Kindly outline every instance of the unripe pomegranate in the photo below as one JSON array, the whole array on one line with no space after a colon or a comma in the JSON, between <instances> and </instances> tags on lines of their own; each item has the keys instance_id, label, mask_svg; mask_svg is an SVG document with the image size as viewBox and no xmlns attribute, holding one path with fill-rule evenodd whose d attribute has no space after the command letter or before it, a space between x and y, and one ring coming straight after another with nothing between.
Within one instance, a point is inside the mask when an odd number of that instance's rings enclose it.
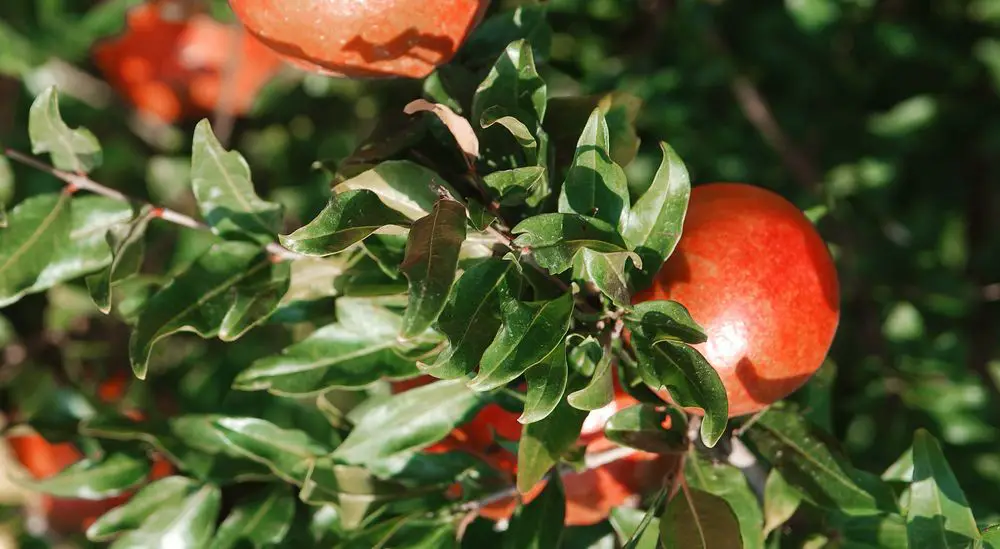
<instances>
[{"instance_id":1,"label":"unripe pomegranate","mask_svg":"<svg viewBox=\"0 0 1000 549\"><path fill-rule=\"evenodd\" d=\"M836 269L823 240L801 211L774 192L746 184L716 183L693 188L679 246L661 270L652 286L636 295L634 302L669 299L683 303L709 336L707 342L696 346L719 374L728 394L730 416L748 415L782 399L803 385L820 367L830 347L839 321L839 289Z\"/></svg>"},{"instance_id":2,"label":"unripe pomegranate","mask_svg":"<svg viewBox=\"0 0 1000 549\"><path fill-rule=\"evenodd\" d=\"M249 31L274 50L300 67L330 74L352 77L400 76L418 78L426 76L437 66L450 60L488 7L488 0L230 0L231 7Z\"/></svg>"}]
</instances>

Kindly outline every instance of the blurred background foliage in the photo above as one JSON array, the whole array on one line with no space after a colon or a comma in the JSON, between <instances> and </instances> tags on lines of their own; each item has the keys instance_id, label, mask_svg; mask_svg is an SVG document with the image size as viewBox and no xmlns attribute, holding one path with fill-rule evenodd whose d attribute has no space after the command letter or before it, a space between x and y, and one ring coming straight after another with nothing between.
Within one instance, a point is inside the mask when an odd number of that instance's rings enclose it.
<instances>
[{"instance_id":1,"label":"blurred background foliage","mask_svg":"<svg viewBox=\"0 0 1000 549\"><path fill-rule=\"evenodd\" d=\"M779 191L809 213L834 249L842 284L843 316L830 361L818 377L795 396L843 446L858 467L880 473L909 446L915 428L926 427L938 437L980 521L1000 520L1000 361L996 344L1000 331L1000 0L553 0L548 2L551 39L543 72L553 96L626 91L641 100L633 113L641 145L628 170L630 182L648 182L659 161L656 140L667 140L686 162L694 182L745 181ZM89 56L94 41L121 31L123 10L137 1L37 0L0 2L0 143L28 152L27 112L34 95L55 81L63 91L63 116L73 124L89 127L102 141L106 161L93 178L121 191L184 211L194 211L186 176L194 119L172 127L152 124L135 114L101 79ZM384 113L397 113L422 91L419 81L353 81L301 75L290 68L267 86L250 115L236 120L230 143L248 158L261 196L287 206L286 228L296 228L319 212L329 191L328 167L348 157ZM25 404L20 387L43 387L43 370L86 386L85 372L127 369L125 325L96 313L81 283L29 297L1 311L0 327L6 404ZM246 338L233 345L178 336L162 355L148 384L134 384L129 398L141 400L168 386L186 408L207 410L226 393L233 375L254 357L280 349L288 340L286 331L274 328L274 337ZM160 271L182 267L214 237L156 226L147 257ZM60 186L50 175L0 163L0 202L10 204ZM216 1L212 11L221 19L232 18L224 2ZM524 2L497 2L496 11Z\"/></svg>"}]
</instances>

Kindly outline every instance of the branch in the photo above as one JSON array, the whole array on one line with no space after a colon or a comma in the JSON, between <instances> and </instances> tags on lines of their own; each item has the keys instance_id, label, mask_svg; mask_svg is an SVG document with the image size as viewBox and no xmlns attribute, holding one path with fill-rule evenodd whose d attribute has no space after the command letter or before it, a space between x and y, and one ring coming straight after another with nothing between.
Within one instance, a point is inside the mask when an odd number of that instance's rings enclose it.
<instances>
[{"instance_id":1,"label":"branch","mask_svg":"<svg viewBox=\"0 0 1000 549\"><path fill-rule=\"evenodd\" d=\"M49 174L66 183L66 187L69 192L83 190L122 202L144 206L151 206L154 216L179 226L197 230L210 231L210 227L204 223L189 216L171 209L154 205L150 203L132 198L116 190L103 185L91 179L85 175L63 171L13 149L5 148L3 154L14 161ZM281 260L295 260L307 257L287 249L275 242L266 245L265 249L274 257Z\"/></svg>"}]
</instances>

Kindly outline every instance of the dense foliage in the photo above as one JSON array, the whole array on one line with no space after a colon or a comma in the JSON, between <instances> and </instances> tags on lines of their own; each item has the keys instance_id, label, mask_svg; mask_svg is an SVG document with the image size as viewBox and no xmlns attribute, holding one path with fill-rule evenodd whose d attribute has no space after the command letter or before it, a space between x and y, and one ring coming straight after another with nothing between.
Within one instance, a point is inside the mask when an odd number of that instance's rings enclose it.
<instances>
[{"instance_id":1,"label":"dense foliage","mask_svg":"<svg viewBox=\"0 0 1000 549\"><path fill-rule=\"evenodd\" d=\"M134 108L148 95L126 92L91 53L122 31L126 13L138 0L48 0L0 4L0 221L1 382L8 438L36 432L52 443L73 442L80 461L54 475L18 482L58 498L104 499L139 491L82 532L37 531L13 508L6 523L25 546L45 546L65 536L79 544L188 547L638 547L989 547L1000 511L998 312L1000 108L1000 11L990 0L925 2L802 0L780 2L562 0L495 3L454 59L424 80L347 80L284 69L268 82L249 110L193 91L169 117ZM675 248L692 184L742 180L778 191L807 212L831 246L841 280L841 327L827 363L804 388L758 415L731 419L718 375L694 348L705 336L680 303L630 304ZM618 448L587 456L575 444L588 414L616 400L616 382L639 403L612 416L603 436L621 446L677 458L634 505L619 506L598 524L561 528L573 473L623 455ZM496 407L525 424L519 441L486 437L517 459L517 469L456 445L438 451L456 429ZM515 491L533 496L500 526L477 513ZM429 375L440 380L399 393L390 382ZM663 403L647 386L663 387L694 416ZM206 3L216 20L233 21L225 1Z\"/></svg>"}]
</instances>

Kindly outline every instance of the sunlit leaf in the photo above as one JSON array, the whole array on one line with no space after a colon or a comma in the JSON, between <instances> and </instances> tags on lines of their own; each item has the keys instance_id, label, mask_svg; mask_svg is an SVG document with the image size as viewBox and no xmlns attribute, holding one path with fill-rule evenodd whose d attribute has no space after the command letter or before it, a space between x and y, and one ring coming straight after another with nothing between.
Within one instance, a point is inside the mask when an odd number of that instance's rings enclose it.
<instances>
[{"instance_id":1,"label":"sunlit leaf","mask_svg":"<svg viewBox=\"0 0 1000 549\"><path fill-rule=\"evenodd\" d=\"M574 258L580 249L587 248L599 252L627 252L625 242L615 229L606 223L595 218L573 214L552 213L539 215L526 219L514 227L513 231L517 236L514 243L523 248L529 248L538 264L553 274L558 274L572 267Z\"/></svg>"},{"instance_id":2,"label":"sunlit leaf","mask_svg":"<svg viewBox=\"0 0 1000 549\"><path fill-rule=\"evenodd\" d=\"M334 187L334 193L340 193L362 189L374 192L384 204L412 220L416 220L430 213L439 198L438 187L448 187L444 179L434 172L420 165L407 161L386 161L352 178L342 182Z\"/></svg>"},{"instance_id":3,"label":"sunlit leaf","mask_svg":"<svg viewBox=\"0 0 1000 549\"><path fill-rule=\"evenodd\" d=\"M695 322L686 308L678 302L663 300L654 300L636 304L624 317L626 327L632 332L652 342L671 341L697 344L707 341L707 336L702 328Z\"/></svg>"},{"instance_id":4,"label":"sunlit leaf","mask_svg":"<svg viewBox=\"0 0 1000 549\"><path fill-rule=\"evenodd\" d=\"M660 541L666 547L682 547L686 549L742 549L740 526L736 516L725 499L700 490L691 488L683 490L672 498L660 520Z\"/></svg>"},{"instance_id":5,"label":"sunlit leaf","mask_svg":"<svg viewBox=\"0 0 1000 549\"><path fill-rule=\"evenodd\" d=\"M779 469L772 469L768 475L764 489L764 527L763 532L765 537L789 520L799 507L802 501L802 496L800 491L789 484L784 478Z\"/></svg>"},{"instance_id":6,"label":"sunlit leaf","mask_svg":"<svg viewBox=\"0 0 1000 549\"><path fill-rule=\"evenodd\" d=\"M761 508L742 471L731 465L723 463L714 463L692 452L685 461L684 477L689 487L709 493L726 501L738 520L743 549L764 549L763 518Z\"/></svg>"},{"instance_id":7,"label":"sunlit leaf","mask_svg":"<svg viewBox=\"0 0 1000 549\"><path fill-rule=\"evenodd\" d=\"M145 519L138 528L122 536L110 546L114 549L121 549L137 547L168 547L180 549L197 549L207 547L213 534L222 499L221 492L217 486L205 485L183 500L161 506Z\"/></svg>"},{"instance_id":8,"label":"sunlit leaf","mask_svg":"<svg viewBox=\"0 0 1000 549\"><path fill-rule=\"evenodd\" d=\"M275 485L258 491L236 505L219 527L209 549L230 549L237 546L242 541L256 548L272 546L281 542L289 531L295 511L295 498L286 486Z\"/></svg>"},{"instance_id":9,"label":"sunlit leaf","mask_svg":"<svg viewBox=\"0 0 1000 549\"><path fill-rule=\"evenodd\" d=\"M70 210L71 196L67 193L39 195L28 199L15 206L8 214L8 227L0 231L0 307L18 300L33 285L61 247L66 246L71 225Z\"/></svg>"},{"instance_id":10,"label":"sunlit leaf","mask_svg":"<svg viewBox=\"0 0 1000 549\"><path fill-rule=\"evenodd\" d=\"M944 456L938 441L925 430L920 429L915 433L913 447L913 480L911 485L906 524L907 535L911 549L930 548L963 548L979 537L979 531L968 502Z\"/></svg>"},{"instance_id":11,"label":"sunlit leaf","mask_svg":"<svg viewBox=\"0 0 1000 549\"><path fill-rule=\"evenodd\" d=\"M562 399L567 387L568 381L567 353L565 345L557 345L542 361L528 369L525 373L527 387L523 411L518 421L523 424L533 423L541 420L550 415Z\"/></svg>"},{"instance_id":12,"label":"sunlit leaf","mask_svg":"<svg viewBox=\"0 0 1000 549\"><path fill-rule=\"evenodd\" d=\"M398 212L385 205L374 192L364 189L357 189L334 194L325 208L310 222L289 235L280 237L281 244L290 250L307 255L324 256L337 253L364 239L379 229L388 225L409 226L410 220Z\"/></svg>"},{"instance_id":13,"label":"sunlit leaf","mask_svg":"<svg viewBox=\"0 0 1000 549\"><path fill-rule=\"evenodd\" d=\"M139 528L145 520L159 509L177 506L199 489L199 485L191 479L178 476L171 476L151 483L134 495L125 503L104 514L86 529L87 538L92 541L106 541L122 533Z\"/></svg>"},{"instance_id":14,"label":"sunlit leaf","mask_svg":"<svg viewBox=\"0 0 1000 549\"><path fill-rule=\"evenodd\" d=\"M143 456L137 457L121 453L113 453L99 460L83 459L54 475L38 481L25 481L33 490L61 497L92 500L99 500L118 495L142 482L150 471L149 460Z\"/></svg>"},{"instance_id":15,"label":"sunlit leaf","mask_svg":"<svg viewBox=\"0 0 1000 549\"><path fill-rule=\"evenodd\" d=\"M587 411L599 410L614 400L614 381L611 362L612 358L611 353L602 348L601 358L597 363L593 374L586 386L570 393L567 397L567 402L575 408Z\"/></svg>"},{"instance_id":16,"label":"sunlit leaf","mask_svg":"<svg viewBox=\"0 0 1000 549\"><path fill-rule=\"evenodd\" d=\"M103 156L101 147L96 137L86 128L71 129L62 119L59 108L58 93L55 86L51 86L38 95L33 102L29 112L28 131L32 144L32 152L36 154L49 153L53 164L58 169L70 172L86 173L101 164Z\"/></svg>"},{"instance_id":17,"label":"sunlit leaf","mask_svg":"<svg viewBox=\"0 0 1000 549\"><path fill-rule=\"evenodd\" d=\"M587 248L582 248L577 252L573 262L573 279L587 283L592 283L598 290L609 298L616 305L623 308L629 307L631 303L631 294L626 275L626 262L630 260L633 265L640 266L641 262L638 255L632 252L621 252L607 253L597 252Z\"/></svg>"},{"instance_id":18,"label":"sunlit leaf","mask_svg":"<svg viewBox=\"0 0 1000 549\"><path fill-rule=\"evenodd\" d=\"M485 80L480 84L473 99L471 120L474 124L481 123L485 111L490 108L499 109L532 127L538 126L544 118L547 93L547 87L537 72L530 44L522 39L509 44L493 66Z\"/></svg>"},{"instance_id":19,"label":"sunlit leaf","mask_svg":"<svg viewBox=\"0 0 1000 549\"><path fill-rule=\"evenodd\" d=\"M610 138L606 119L600 109L594 109L578 141L575 155L560 192L559 201L559 213L572 213L598 218L621 231L625 229L629 216L630 200L625 172L610 157Z\"/></svg>"}]
</instances>

